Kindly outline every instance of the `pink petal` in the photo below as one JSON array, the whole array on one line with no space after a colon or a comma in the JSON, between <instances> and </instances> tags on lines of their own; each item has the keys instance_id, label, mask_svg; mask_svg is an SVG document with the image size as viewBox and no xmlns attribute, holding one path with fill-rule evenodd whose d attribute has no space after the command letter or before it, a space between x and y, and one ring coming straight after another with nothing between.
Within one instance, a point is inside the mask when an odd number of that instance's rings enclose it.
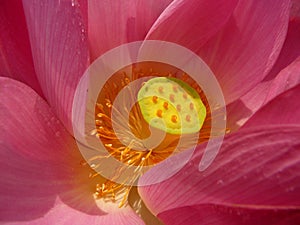
<instances>
[{"instance_id":1,"label":"pink petal","mask_svg":"<svg viewBox=\"0 0 300 225\"><path fill-rule=\"evenodd\" d=\"M262 107L264 103L269 90L271 81L264 81L266 82L261 82L239 99L228 105L226 111L227 109L227 126L230 130L231 131L235 131L239 129L254 113Z\"/></svg>"},{"instance_id":2,"label":"pink petal","mask_svg":"<svg viewBox=\"0 0 300 225\"><path fill-rule=\"evenodd\" d=\"M300 95L300 85L295 86L297 87L283 93L270 102L255 114L243 127L246 128L256 126L266 125L273 124L296 124L300 125L300 103L299 99Z\"/></svg>"},{"instance_id":3,"label":"pink petal","mask_svg":"<svg viewBox=\"0 0 300 225\"><path fill-rule=\"evenodd\" d=\"M279 73L270 85L270 87L268 92L264 103L268 102L283 92L292 88L300 83L300 55L293 63Z\"/></svg>"},{"instance_id":4,"label":"pink petal","mask_svg":"<svg viewBox=\"0 0 300 225\"><path fill-rule=\"evenodd\" d=\"M23 2L30 39L35 67L40 84L47 100L69 131L71 131L71 113L73 97L77 83L87 67L88 59L88 50L86 33L80 9L80 5L75 1L69 1L49 0L45 1L31 0L24 0Z\"/></svg>"},{"instance_id":5,"label":"pink petal","mask_svg":"<svg viewBox=\"0 0 300 225\"><path fill-rule=\"evenodd\" d=\"M61 186L59 182L60 178L64 176L63 171L58 172L59 164L64 165L62 159L66 158L69 154L68 146L71 138L43 100L31 89L23 84L8 78L1 77L0 80L0 97L1 101L0 122L1 131L0 138L0 171L1 175L0 186L0 216L1 220L24 220L33 219L41 216L49 210L52 206L56 197L60 190Z\"/></svg>"},{"instance_id":6,"label":"pink petal","mask_svg":"<svg viewBox=\"0 0 300 225\"><path fill-rule=\"evenodd\" d=\"M67 156L68 154L65 149L69 146L70 142L74 142L71 136L66 132L45 101L32 90L24 84L8 78L0 77L1 103L1 127L3 132L1 132L1 140L5 140L13 150L15 149L17 153L32 160L51 161L57 161L57 153L61 156ZM54 150L49 150L46 146L50 146Z\"/></svg>"},{"instance_id":7,"label":"pink petal","mask_svg":"<svg viewBox=\"0 0 300 225\"><path fill-rule=\"evenodd\" d=\"M261 82L254 88L249 91L246 95L242 96L239 100L234 102L227 107L227 126L232 130L236 130L240 127L246 122L259 110L270 101L285 91L289 90L296 86L300 83L300 56L293 63L281 71L273 80L269 80ZM295 109L294 103L286 107L288 103L281 102L282 105L287 113L293 114ZM271 118L275 115L276 116L278 112L270 113L271 117L266 116L266 118ZM269 119L261 118L261 122L264 121L268 123ZM295 118L296 114L290 119ZM283 115L282 110L280 115ZM291 109L287 107L293 107ZM290 100L287 101L290 102Z\"/></svg>"},{"instance_id":8,"label":"pink petal","mask_svg":"<svg viewBox=\"0 0 300 225\"><path fill-rule=\"evenodd\" d=\"M241 126L258 110L264 105L278 95L284 91L289 89L295 86L299 83L300 75L300 57L299 59L300 51L300 29L300 20L291 20L289 26L288 33L281 52L274 66L270 72L264 80L248 92L238 100L227 106L228 118L228 126L231 130L235 130Z\"/></svg>"},{"instance_id":9,"label":"pink petal","mask_svg":"<svg viewBox=\"0 0 300 225\"><path fill-rule=\"evenodd\" d=\"M278 73L289 65L294 61L300 56L300 28L299 30L300 24L300 13L298 19L294 19L289 22L288 33L281 52L276 62L276 63L270 72L265 79L266 80L270 80L274 78Z\"/></svg>"},{"instance_id":10,"label":"pink petal","mask_svg":"<svg viewBox=\"0 0 300 225\"><path fill-rule=\"evenodd\" d=\"M187 206L166 211L159 214L158 217L161 218L166 225L179 225L183 224L188 225L199 224L224 225L251 225L255 224L266 225L277 225L296 224L300 223L300 209L278 209L260 208L237 206L216 205L208 204L199 205Z\"/></svg>"},{"instance_id":11,"label":"pink petal","mask_svg":"<svg viewBox=\"0 0 300 225\"><path fill-rule=\"evenodd\" d=\"M97 225L101 224L106 225L142 225L145 223L131 210L120 210L121 212L116 213L104 214L100 216L96 216L91 214L88 214L78 211L71 207L58 200L55 205L55 206L46 214L41 218L27 222L7 223L11 225L16 224L26 225L57 224L64 224L81 225L85 224L92 225Z\"/></svg>"},{"instance_id":12,"label":"pink petal","mask_svg":"<svg viewBox=\"0 0 300 225\"><path fill-rule=\"evenodd\" d=\"M279 54L285 38L288 24L289 14L289 9L290 5L288 0L280 1L267 0L265 1L241 0L235 10L232 17L225 27L199 51L200 56L206 61L216 75L223 90L226 102L230 103L245 93L263 79L273 66Z\"/></svg>"},{"instance_id":13,"label":"pink petal","mask_svg":"<svg viewBox=\"0 0 300 225\"><path fill-rule=\"evenodd\" d=\"M291 15L291 17L292 19L296 18L300 18L300 1L298 0L292 0Z\"/></svg>"},{"instance_id":14,"label":"pink petal","mask_svg":"<svg viewBox=\"0 0 300 225\"><path fill-rule=\"evenodd\" d=\"M93 60L105 52L113 48L125 43L144 39L151 26L172 0L163 0L157 1L153 0L141 1L131 0L127 1L117 0L114 1L106 0L100 1L89 1L88 9L89 15L88 23L89 25L89 38Z\"/></svg>"},{"instance_id":15,"label":"pink petal","mask_svg":"<svg viewBox=\"0 0 300 225\"><path fill-rule=\"evenodd\" d=\"M0 184L0 221L20 223L21 220L26 224L52 224L74 222L71 224L128 224L127 222L142 224L141 220L129 207L116 210L111 214L106 213L99 209L93 197L93 193L97 179L90 179L89 174L93 171L88 167L81 165L82 159L73 139L54 115L46 102L42 99L32 90L23 84L8 78L0 78L0 97L1 101L0 124L2 131L0 135L0 173L1 177Z\"/></svg>"},{"instance_id":16,"label":"pink petal","mask_svg":"<svg viewBox=\"0 0 300 225\"><path fill-rule=\"evenodd\" d=\"M0 41L0 76L5 76L13 78L23 82L30 86L35 90L41 95L42 95L41 89L35 74L33 62L25 18L23 10L22 2L18 0L5 0L1 1L0 14L0 28L1 32Z\"/></svg>"},{"instance_id":17,"label":"pink petal","mask_svg":"<svg viewBox=\"0 0 300 225\"><path fill-rule=\"evenodd\" d=\"M217 1L199 0L184 1L178 0L172 2L160 16L151 28L146 38L147 39L151 39L162 40L176 43L184 46L196 52L214 35L224 26L229 19L233 11L237 4L237 0L221 0Z\"/></svg>"},{"instance_id":18,"label":"pink petal","mask_svg":"<svg viewBox=\"0 0 300 225\"><path fill-rule=\"evenodd\" d=\"M203 146L198 149L198 153L181 171L171 178L159 184L143 187L139 187L139 191L146 204L156 215L164 211L185 206L203 204L249 205L268 206L271 208L296 206L299 207L300 203L299 193L300 189L300 126L285 126L266 126L249 129L229 135L225 139L218 155L211 165L204 172L199 172L198 166ZM140 179L140 185L154 178L146 174ZM154 168L150 175L159 178L161 171Z\"/></svg>"},{"instance_id":19,"label":"pink petal","mask_svg":"<svg viewBox=\"0 0 300 225\"><path fill-rule=\"evenodd\" d=\"M13 152L18 150L14 146L10 146L9 143L1 143L0 148L1 152L0 167L1 171L0 194L0 221L14 221L35 219L44 215L52 206L59 191L59 185L55 184L57 168L48 162L38 161L34 159L30 159L26 158L20 154Z\"/></svg>"}]
</instances>

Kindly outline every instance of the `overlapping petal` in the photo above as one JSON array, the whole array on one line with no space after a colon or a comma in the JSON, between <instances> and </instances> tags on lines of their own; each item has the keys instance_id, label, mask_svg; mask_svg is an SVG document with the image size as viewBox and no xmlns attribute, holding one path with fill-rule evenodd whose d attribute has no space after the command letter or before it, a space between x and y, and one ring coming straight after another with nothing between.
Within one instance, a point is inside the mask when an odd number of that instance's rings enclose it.
<instances>
[{"instance_id":1,"label":"overlapping petal","mask_svg":"<svg viewBox=\"0 0 300 225\"><path fill-rule=\"evenodd\" d=\"M146 38L173 41L190 48L204 58L216 74L223 89L227 103L234 101L262 80L269 72L278 56L286 34L289 8L289 1L254 1L240 0L237 6L235 0L229 2L189 1L172 0L159 1L129 1L117 2L101 1L23 0L35 70L41 87L46 99L65 126L71 131L71 114L74 91L81 76L88 65L88 44L92 50L92 59L112 48L127 42ZM299 220L300 162L299 153L300 139L299 112L291 107L300 108L295 102L299 94L299 85L271 101L250 120L242 131L231 135L226 138L220 153L212 165L203 172L198 172L198 165L204 146L200 146L193 160L179 173L163 183L140 188L141 195L152 211L168 224L195 223L201 219L216 224L219 219L234 224L253 224L257 219L272 217L273 220L287 222ZM73 139L56 118L46 102L25 85L6 78L0 78L1 110L1 147L0 216L1 220L29 224L56 223L58 218L62 218L59 223L87 224L143 224L140 218L128 206L108 214L98 208L92 194L97 181L89 178L91 169L80 164L82 159ZM40 93L32 65L31 55L22 60L22 56L28 54L28 39L24 39L26 50L17 52L16 56L7 54L18 42L9 30L3 40L8 41L13 47L0 48L3 66L0 72L28 83ZM290 45L287 49L288 58L283 50L283 63L274 69L266 79L268 84L272 83L267 99L268 101L287 89L297 86L299 79L293 75L299 68L299 59L290 64L298 55L298 50L290 54ZM271 83L269 79L275 70L283 66L287 66ZM15 23L15 17L6 16L0 25L7 28L7 21ZM26 30L22 25L18 32L27 35ZM262 94L266 93L263 85L258 87ZM147 174L141 179L140 184L147 180ZM159 170L149 174L159 176ZM12 68L13 63L17 63L18 67ZM279 111L283 106L287 106L284 111ZM181 215L181 220L172 219ZM293 43L297 39L291 39L289 43ZM17 9L22 11L20 3ZM26 63L26 67L18 66ZM177 16L183 19L177 21ZM16 211L23 212L16 215ZM9 3L8 9L12 9ZM24 70L24 76L20 75Z\"/></svg>"},{"instance_id":2,"label":"overlapping petal","mask_svg":"<svg viewBox=\"0 0 300 225\"><path fill-rule=\"evenodd\" d=\"M1 132L0 136L1 144L0 171L1 175L0 190L0 219L6 221L14 220L16 221L33 219L42 216L51 208L61 187L59 177L63 176L63 171L57 171L63 164L63 159L68 156L68 135L51 111L46 103L32 90L23 84L7 78L0 78L0 95L1 99L0 108L0 114Z\"/></svg>"},{"instance_id":3,"label":"overlapping petal","mask_svg":"<svg viewBox=\"0 0 300 225\"><path fill-rule=\"evenodd\" d=\"M300 85L297 85L296 87L278 96L272 101L271 101L264 107L259 111L246 123L242 129L261 125L276 124L300 124L300 103L299 99L300 89Z\"/></svg>"},{"instance_id":4,"label":"overlapping petal","mask_svg":"<svg viewBox=\"0 0 300 225\"><path fill-rule=\"evenodd\" d=\"M300 55L300 41L299 43L300 35L300 28L299 30L300 24L300 18L296 18L294 19L290 19L287 35L283 46L279 56L274 66L270 72L264 80L270 80L274 78L281 71L296 60Z\"/></svg>"},{"instance_id":5,"label":"overlapping petal","mask_svg":"<svg viewBox=\"0 0 300 225\"><path fill-rule=\"evenodd\" d=\"M266 81L268 82L262 82L258 84L252 89L243 96L239 98L239 99L228 105L226 109L227 111L227 126L230 130L231 132L234 131L238 130L254 113L262 107L265 101L267 95L270 88L271 81Z\"/></svg>"},{"instance_id":6,"label":"overlapping petal","mask_svg":"<svg viewBox=\"0 0 300 225\"><path fill-rule=\"evenodd\" d=\"M240 0L230 20L222 30L214 37L199 51L199 55L206 61L217 77L223 90L226 102L230 103L251 89L265 77L271 69L275 62L279 54L285 38L288 26L289 16L290 1L270 0L264 1Z\"/></svg>"},{"instance_id":7,"label":"overlapping petal","mask_svg":"<svg viewBox=\"0 0 300 225\"><path fill-rule=\"evenodd\" d=\"M42 92L35 74L31 50L25 18L22 3L22 1L18 0L5 0L0 2L0 28L1 32L0 41L0 76L5 76L13 78L25 83L30 86L35 90L42 96Z\"/></svg>"},{"instance_id":8,"label":"overlapping petal","mask_svg":"<svg viewBox=\"0 0 300 225\"><path fill-rule=\"evenodd\" d=\"M300 189L300 151L300 142L299 138L300 132L300 126L299 115L296 113L292 124L284 124L286 120L282 120L280 125L273 125L274 120L281 117L281 115L276 115L276 111L285 107L292 112L293 105L287 106L281 106L288 98L294 99L299 96L299 87L295 87L275 99L267 105L252 118L265 119L267 115L271 118L274 114L273 120L267 120L261 127L257 121L256 126L247 126L242 130L226 137L224 141L221 149L215 160L209 168L202 172L198 172L198 164L204 147L199 146L199 151L190 163L176 175L168 180L160 184L140 188L140 193L148 206L158 215L163 212L180 207L198 205L211 204L246 207L251 205L262 209L293 208L300 209L300 199L298 193ZM141 184L147 180L147 173L141 180ZM159 170L150 174L159 177Z\"/></svg>"},{"instance_id":9,"label":"overlapping petal","mask_svg":"<svg viewBox=\"0 0 300 225\"><path fill-rule=\"evenodd\" d=\"M273 79L271 84L270 82L270 87L265 100L265 104L276 97L278 95L284 92L285 91L290 89L296 86L300 83L300 55L297 59L286 68L279 73L274 80Z\"/></svg>"},{"instance_id":10,"label":"overlapping petal","mask_svg":"<svg viewBox=\"0 0 300 225\"><path fill-rule=\"evenodd\" d=\"M300 66L299 62L300 52L300 31L300 19L292 19L289 23L288 32L283 46L279 56L274 66L265 79L236 101L227 106L228 116L228 126L231 130L235 130L241 126L258 110L264 105L278 95L283 92L299 84L300 74Z\"/></svg>"},{"instance_id":11,"label":"overlapping petal","mask_svg":"<svg viewBox=\"0 0 300 225\"><path fill-rule=\"evenodd\" d=\"M55 116L46 102L31 89L25 85L9 78L0 78L0 96L2 100L0 104L0 122L1 128L0 141L0 171L1 175L0 188L0 220L6 222L32 224L56 223L58 220L62 223L84 224L82 223L95 224L103 223L112 224L143 224L140 218L128 207L116 210L112 213L105 212L98 208L93 196L96 179L91 180L89 176L91 169L82 165L82 158L77 148L74 140Z\"/></svg>"},{"instance_id":12,"label":"overlapping petal","mask_svg":"<svg viewBox=\"0 0 300 225\"><path fill-rule=\"evenodd\" d=\"M256 112L273 99L282 93L299 85L300 81L300 56L295 61L281 71L276 77L271 80L264 81L260 83L254 88L245 95L238 100L228 106L227 109L228 116L227 125L231 130L236 130L249 120ZM289 108L296 103L289 100L288 101L290 104L279 103L288 107L284 108L290 110L294 113L295 107ZM286 109L285 113L289 113Z\"/></svg>"},{"instance_id":13,"label":"overlapping petal","mask_svg":"<svg viewBox=\"0 0 300 225\"><path fill-rule=\"evenodd\" d=\"M71 113L74 93L78 82L88 65L88 53L87 34L79 4L75 1L69 1L49 0L45 1L31 0L24 0L23 3L28 28L35 69L44 94L47 100L66 127L71 131Z\"/></svg>"},{"instance_id":14,"label":"overlapping petal","mask_svg":"<svg viewBox=\"0 0 300 225\"><path fill-rule=\"evenodd\" d=\"M194 0L188 1L176 0L171 3L155 22L147 35L146 39L152 39L173 42L179 44L188 48L195 52L196 52L214 35L224 26L229 19L233 11L237 4L238 0L220 0L216 1L200 0Z\"/></svg>"},{"instance_id":15,"label":"overlapping petal","mask_svg":"<svg viewBox=\"0 0 300 225\"><path fill-rule=\"evenodd\" d=\"M140 188L140 193L148 207L156 214L175 208L185 206L211 203L212 204L256 205L280 207L297 206L299 207L300 201L298 194L300 187L299 178L300 174L299 161L299 141L300 127L278 127L273 127L252 129L236 133L226 138L223 145L217 157L210 167L202 173L198 171L199 156L196 158L176 175L163 183L156 185ZM141 180L142 185L143 180L147 181L147 174ZM159 171L152 173L159 177Z\"/></svg>"},{"instance_id":16,"label":"overlapping petal","mask_svg":"<svg viewBox=\"0 0 300 225\"><path fill-rule=\"evenodd\" d=\"M125 1L119 0L113 1L107 0L101 1L93 0L88 2L88 13L89 35L92 57L94 59L98 57L107 51L120 45L133 41L142 40L145 38L148 31L164 9L169 5L172 0L162 0L158 1L152 0L145 1L139 0L133 0Z\"/></svg>"}]
</instances>

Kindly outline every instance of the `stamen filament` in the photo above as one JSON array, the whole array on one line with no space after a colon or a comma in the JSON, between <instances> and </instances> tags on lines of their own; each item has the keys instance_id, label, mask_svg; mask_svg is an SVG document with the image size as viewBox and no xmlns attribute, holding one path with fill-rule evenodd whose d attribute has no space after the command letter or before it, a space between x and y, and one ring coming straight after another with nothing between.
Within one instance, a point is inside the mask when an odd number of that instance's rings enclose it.
<instances>
[{"instance_id":1,"label":"stamen filament","mask_svg":"<svg viewBox=\"0 0 300 225\"><path fill-rule=\"evenodd\" d=\"M101 160L113 157L125 165L119 167L115 173L111 180L117 180L128 167L133 167L134 175L124 179L121 184L116 183L108 179L104 182L97 184L96 189L95 196L109 201L118 201L120 207L126 205L127 199L131 189L139 177L143 175L144 167L156 164L164 160L171 155L183 151L177 145L181 135L168 134L163 141L163 142L153 149L148 149L144 147L143 139L147 138L151 133L149 129L149 124L146 122L139 105L135 104L132 109L128 109L126 104L116 107L113 103L120 90L126 89L128 95L124 101L137 102L136 92L129 85L131 81L143 76L146 74L150 76L162 76L151 68L145 73L141 70L134 69L130 79L125 72L120 76L120 72L117 72L105 85L98 97L98 101L95 107L95 123L96 129L89 133L99 138L102 142L107 150L108 154L94 156L87 161L96 165L92 169L100 168ZM183 121L190 124L194 123L195 113L198 109L196 103L187 92L183 92L180 85L175 84L170 87L171 92L164 86L156 86L156 94L147 99L153 104L161 108L155 109L154 114L156 117L161 119L166 116L173 126L180 124ZM201 89L186 73L182 73L179 77L167 72L168 76L172 78L177 78L193 87L200 97L206 109L206 117L199 133L199 143L219 134L211 134L211 112L206 97ZM92 179L100 175L97 173L90 176ZM186 110L190 110L183 116L178 116ZM112 114L113 110L116 115L113 122ZM188 146L188 142L193 140L186 139L187 143L184 143ZM147 85L145 81L140 87ZM188 105L182 104L185 100ZM136 149L145 148L144 151ZM160 97L165 94L165 99ZM177 110L174 114L172 110ZM147 91L151 91L150 87ZM128 143L126 147L124 143Z\"/></svg>"}]
</instances>

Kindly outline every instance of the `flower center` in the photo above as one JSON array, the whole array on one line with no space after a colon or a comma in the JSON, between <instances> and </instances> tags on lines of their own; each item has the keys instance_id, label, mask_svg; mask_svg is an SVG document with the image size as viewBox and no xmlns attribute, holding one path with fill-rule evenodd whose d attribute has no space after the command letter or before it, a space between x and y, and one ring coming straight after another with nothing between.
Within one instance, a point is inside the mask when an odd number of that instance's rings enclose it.
<instances>
[{"instance_id":1,"label":"flower center","mask_svg":"<svg viewBox=\"0 0 300 225\"><path fill-rule=\"evenodd\" d=\"M164 63L156 62L140 62L128 66L114 73L106 83L98 96L97 104L95 107L95 118L96 130L91 133L96 135L104 145L109 154L105 157L113 157L122 163L125 166L117 169L115 176L121 176L129 165L136 167L134 176L128 177L124 183L119 184L109 180L96 186L96 197L115 201L117 196L121 195L120 207L126 204L127 199L130 189L137 181L138 177L144 173L143 168L148 166L157 164L172 155L183 151L191 145L195 145L195 139L189 143L189 137L197 135L196 144L209 139L211 126L210 111L206 97L197 83L188 75L183 71L173 66ZM116 103L117 96L121 90L126 90L123 101ZM182 136L186 136L184 146L178 148L178 143ZM105 158L100 156L91 159L89 163L97 165L97 160ZM159 143L156 143L161 134L165 134ZM129 85L135 81L141 81L133 86Z\"/></svg>"},{"instance_id":2,"label":"flower center","mask_svg":"<svg viewBox=\"0 0 300 225\"><path fill-rule=\"evenodd\" d=\"M159 77L155 78L152 78L143 85L138 94L138 101L143 117L150 125L171 134L182 134L199 132L199 131L203 124L206 114L206 109L198 93L194 89L184 82L176 78Z\"/></svg>"}]
</instances>

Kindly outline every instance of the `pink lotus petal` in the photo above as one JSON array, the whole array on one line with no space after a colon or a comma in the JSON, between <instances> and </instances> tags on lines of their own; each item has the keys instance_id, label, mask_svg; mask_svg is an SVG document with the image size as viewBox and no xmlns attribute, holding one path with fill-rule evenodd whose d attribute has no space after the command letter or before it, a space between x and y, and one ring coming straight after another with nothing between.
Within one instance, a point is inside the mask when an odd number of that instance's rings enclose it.
<instances>
[{"instance_id":1,"label":"pink lotus petal","mask_svg":"<svg viewBox=\"0 0 300 225\"><path fill-rule=\"evenodd\" d=\"M300 85L298 85L290 90L285 92L277 97L271 101L255 114L242 128L245 128L262 125L277 124L296 124L300 125L300 103L299 99L300 95Z\"/></svg>"},{"instance_id":2,"label":"pink lotus petal","mask_svg":"<svg viewBox=\"0 0 300 225\"><path fill-rule=\"evenodd\" d=\"M42 96L42 92L35 74L33 62L25 18L23 10L22 2L18 0L5 0L1 1L0 14L0 28L1 32L0 41L0 76L5 76L13 78L23 82L30 86Z\"/></svg>"},{"instance_id":3,"label":"pink lotus petal","mask_svg":"<svg viewBox=\"0 0 300 225\"><path fill-rule=\"evenodd\" d=\"M291 15L291 17L292 19L296 18L300 18L300 1L298 0L292 0Z\"/></svg>"},{"instance_id":4,"label":"pink lotus petal","mask_svg":"<svg viewBox=\"0 0 300 225\"><path fill-rule=\"evenodd\" d=\"M227 126L230 130L231 131L235 131L239 129L254 113L262 107L264 103L269 90L271 81L266 81L258 84L245 95L240 98L227 106Z\"/></svg>"},{"instance_id":5,"label":"pink lotus petal","mask_svg":"<svg viewBox=\"0 0 300 225\"><path fill-rule=\"evenodd\" d=\"M71 130L71 113L73 97L77 83L87 67L88 59L88 50L86 33L80 9L80 5L75 1L67 1L49 0L45 1L33 0L24 0L23 2L29 33L35 67L39 81L46 98L50 105L54 108L55 112L70 132Z\"/></svg>"},{"instance_id":6,"label":"pink lotus petal","mask_svg":"<svg viewBox=\"0 0 300 225\"><path fill-rule=\"evenodd\" d=\"M101 224L106 225L143 225L144 223L133 210L127 210L129 209L121 210L117 213L104 214L100 216L96 216L91 214L87 214L76 210L74 208L70 207L59 200L57 200L55 206L42 218L26 222L8 223L8 225L12 225L16 224L21 225L38 225L45 224L49 225L53 224L66 225L70 224L75 225L81 225L85 224L92 225L97 225Z\"/></svg>"},{"instance_id":7,"label":"pink lotus petal","mask_svg":"<svg viewBox=\"0 0 300 225\"><path fill-rule=\"evenodd\" d=\"M70 142L74 142L71 136L66 132L61 124L50 109L47 103L31 89L24 84L8 78L0 77L1 104L1 140L3 140L14 150L23 157L30 158L31 160L50 161L58 161L57 156L66 157L69 153L64 150L69 148ZM45 146L51 146L52 150Z\"/></svg>"},{"instance_id":8,"label":"pink lotus petal","mask_svg":"<svg viewBox=\"0 0 300 225\"><path fill-rule=\"evenodd\" d=\"M125 43L144 39L149 29L164 9L173 0L162 0L158 1L152 0L143 1L129 0L125 1L119 0L112 1L108 0L96 1L89 1L88 7L89 17L88 21L89 27L89 38L91 49L93 59L94 59L111 49Z\"/></svg>"},{"instance_id":9,"label":"pink lotus petal","mask_svg":"<svg viewBox=\"0 0 300 225\"><path fill-rule=\"evenodd\" d=\"M1 177L3 177L0 183L1 187L1 194L3 190L12 191L11 196L7 196L6 199L14 198L13 194L19 197L29 198L37 193L43 197L45 190L40 190L39 187L44 188L48 185L52 185L51 189L46 190L50 192L52 191L57 194L65 189L72 190L75 186L80 187L79 183L87 183L88 175L84 174L86 179L78 179L82 173L86 173L80 164L82 159L72 136L66 131L61 123L55 116L47 103L31 89L27 86L12 79L0 77L0 97L1 101L0 122L1 130L0 139L2 156L0 165L1 166ZM20 203L22 207L35 207L35 205L29 204ZM66 185L62 186L62 180L66 180ZM31 191L34 186L36 188L35 193ZM72 180L77 176L76 182ZM25 189L20 191L21 186ZM79 170L81 166L82 171Z\"/></svg>"},{"instance_id":10,"label":"pink lotus petal","mask_svg":"<svg viewBox=\"0 0 300 225\"><path fill-rule=\"evenodd\" d=\"M270 85L269 91L264 102L265 104L283 92L292 88L300 83L300 55L293 63L279 73L275 79L274 79Z\"/></svg>"},{"instance_id":11,"label":"pink lotus petal","mask_svg":"<svg viewBox=\"0 0 300 225\"><path fill-rule=\"evenodd\" d=\"M129 207L116 210L111 214L104 213L97 205L93 197L93 193L97 179L90 179L89 174L93 171L88 167L81 165L82 159L74 140L54 115L46 102L31 89L23 84L8 78L0 78L0 97L1 101L0 122L1 129L0 144L0 171L1 175L0 186L0 221L31 221L26 224L55 224L60 221L66 223L71 220L78 221L86 221L90 224L103 221L109 224L126 224L126 222L141 221L135 213Z\"/></svg>"},{"instance_id":12,"label":"pink lotus petal","mask_svg":"<svg viewBox=\"0 0 300 225\"><path fill-rule=\"evenodd\" d=\"M289 22L288 32L281 52L276 62L276 63L270 72L265 79L266 80L270 80L274 78L278 73L289 65L294 61L300 56L300 28L299 30L300 24L300 13L298 19L294 19Z\"/></svg>"},{"instance_id":13,"label":"pink lotus petal","mask_svg":"<svg viewBox=\"0 0 300 225\"><path fill-rule=\"evenodd\" d=\"M204 172L199 172L198 166L203 146L191 162L186 165L180 172L168 180L159 184L143 187L139 187L139 191L146 204L156 215L162 212L175 208L197 204L223 204L268 206L272 208L281 207L300 206L300 200L299 196L300 186L300 126L265 126L257 128L246 129L242 132L237 132L226 137L224 141L219 153L211 165ZM147 173L139 180L141 185L154 177L147 177ZM150 174L159 177L161 172L155 169Z\"/></svg>"},{"instance_id":14,"label":"pink lotus petal","mask_svg":"<svg viewBox=\"0 0 300 225\"><path fill-rule=\"evenodd\" d=\"M279 54L285 38L288 24L290 4L288 0L280 1L267 0L265 1L241 0L234 12L232 17L226 26L199 51L200 56L206 61L216 75L223 89L226 102L230 103L235 100L257 84L266 76L274 64Z\"/></svg>"},{"instance_id":15,"label":"pink lotus petal","mask_svg":"<svg viewBox=\"0 0 300 225\"><path fill-rule=\"evenodd\" d=\"M0 140L0 171L1 175L0 186L0 220L20 220L37 218L41 216L51 208L57 195L61 189L60 178L64 176L63 169L58 174L59 165L63 166L63 160L71 153L68 147L71 137L55 117L44 100L40 97L31 89L23 84L9 78L0 78L0 96L1 100L0 107L0 125L1 129Z\"/></svg>"},{"instance_id":16,"label":"pink lotus petal","mask_svg":"<svg viewBox=\"0 0 300 225\"><path fill-rule=\"evenodd\" d=\"M238 206L215 205L209 204L203 204L201 205L197 205L187 206L166 211L159 214L158 217L161 218L166 225L170 224L171 225L191 225L198 224L209 225L207 224L216 225L251 225L255 224L266 225L275 225L300 224L300 209L283 209L258 208L247 206L248 207Z\"/></svg>"},{"instance_id":17,"label":"pink lotus petal","mask_svg":"<svg viewBox=\"0 0 300 225\"><path fill-rule=\"evenodd\" d=\"M289 90L296 86L300 83L300 56L293 63L284 69L272 80L268 80L260 83L237 101L227 106L227 112L228 118L227 123L228 127L232 130L236 130L240 127L260 109L270 101L285 91ZM280 107L284 107L286 112L293 114L295 113L295 108L294 104L298 104L293 101L291 105L287 105L288 103L281 102L282 106ZM270 112L270 117L266 115L266 118L271 118L275 115L276 116L278 112ZM265 121L264 123L270 120L263 118L259 121ZM292 108L290 112L288 110L286 106L291 106ZM292 122L294 117L296 116L292 116L291 120ZM284 115L281 112L280 115ZM285 117L289 117L288 115ZM290 102L290 100L287 101Z\"/></svg>"},{"instance_id":18,"label":"pink lotus petal","mask_svg":"<svg viewBox=\"0 0 300 225\"><path fill-rule=\"evenodd\" d=\"M270 72L264 80L248 92L238 100L227 106L228 118L228 126L231 130L235 130L244 124L255 112L272 99L278 95L282 92L291 88L298 84L300 80L300 63L299 59L300 53L300 39L300 20L293 20L289 22L289 27L286 39L281 52L274 66Z\"/></svg>"},{"instance_id":19,"label":"pink lotus petal","mask_svg":"<svg viewBox=\"0 0 300 225\"><path fill-rule=\"evenodd\" d=\"M77 8L80 10L82 18L86 27L88 27L88 8L89 0L73 0L73 2L72 2L74 6L76 5L81 7Z\"/></svg>"},{"instance_id":20,"label":"pink lotus petal","mask_svg":"<svg viewBox=\"0 0 300 225\"><path fill-rule=\"evenodd\" d=\"M7 143L1 143L0 148L1 152L0 167L1 171L0 194L0 221L9 221L28 220L37 218L43 216L52 206L60 187L54 183L57 171L57 168L46 162L33 160L26 158L20 154L13 152L17 150Z\"/></svg>"},{"instance_id":21,"label":"pink lotus petal","mask_svg":"<svg viewBox=\"0 0 300 225\"><path fill-rule=\"evenodd\" d=\"M237 0L220 0L216 1L200 0L185 1L177 0L171 3L161 15L151 28L146 38L147 39L151 39L162 40L176 43L184 46L196 52L214 35L224 26L229 19L234 9L237 4Z\"/></svg>"},{"instance_id":22,"label":"pink lotus petal","mask_svg":"<svg viewBox=\"0 0 300 225\"><path fill-rule=\"evenodd\" d=\"M103 214L96 205L92 195L92 191L91 186L95 185L90 181L89 176L90 171L79 164L82 160L76 146L74 140L55 116L45 101L32 90L23 84L8 78L0 78L0 99L1 97L0 125L2 130L0 138L1 142L0 161L1 180L0 183L0 216L1 220L8 221L29 220L41 217L51 209L55 199L59 196L66 204L71 205L76 209L85 212L99 212Z\"/></svg>"}]
</instances>

